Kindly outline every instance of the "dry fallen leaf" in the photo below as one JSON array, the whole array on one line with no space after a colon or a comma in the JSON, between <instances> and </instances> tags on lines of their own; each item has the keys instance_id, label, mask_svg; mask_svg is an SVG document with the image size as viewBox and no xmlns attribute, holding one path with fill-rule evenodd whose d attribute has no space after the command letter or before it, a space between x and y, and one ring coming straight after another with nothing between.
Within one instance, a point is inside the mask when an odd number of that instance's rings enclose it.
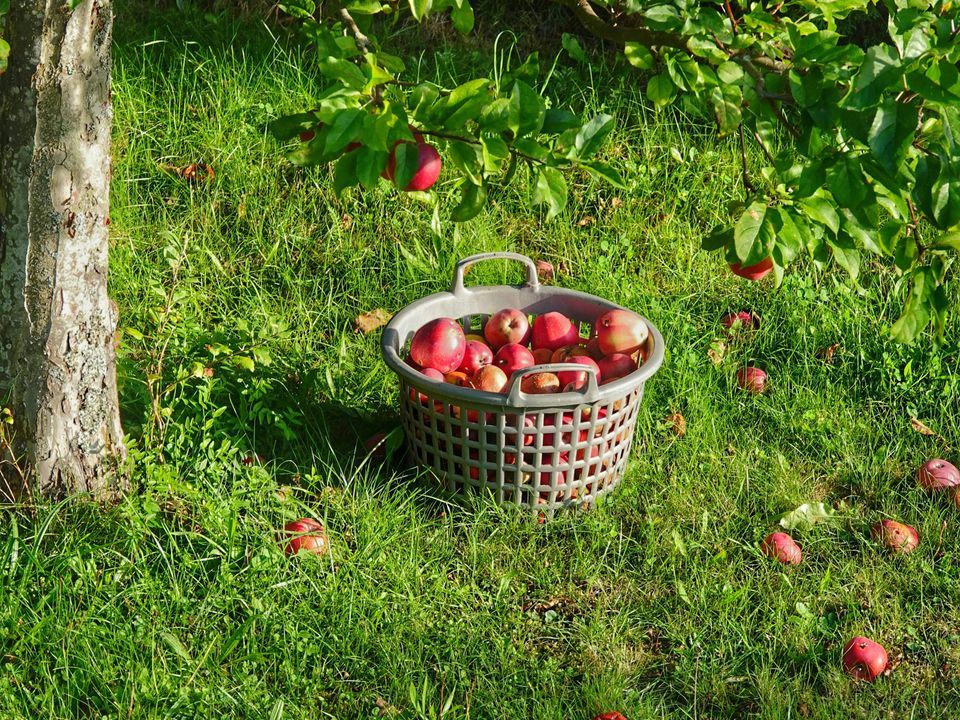
<instances>
[{"instance_id":1,"label":"dry fallen leaf","mask_svg":"<svg viewBox=\"0 0 960 720\"><path fill-rule=\"evenodd\" d=\"M727 351L727 347L726 343L720 340L715 340L711 344L707 352L709 358L715 365L719 365L722 363Z\"/></svg>"},{"instance_id":2,"label":"dry fallen leaf","mask_svg":"<svg viewBox=\"0 0 960 720\"><path fill-rule=\"evenodd\" d=\"M536 266L538 276L541 281L546 282L552 280L554 276L554 268L551 262L541 260L537 260L535 264Z\"/></svg>"},{"instance_id":3,"label":"dry fallen leaf","mask_svg":"<svg viewBox=\"0 0 960 720\"><path fill-rule=\"evenodd\" d=\"M843 352L840 343L835 343L827 347L816 350L816 355L822 359L827 364L831 364L834 358L834 356L838 351Z\"/></svg>"},{"instance_id":4,"label":"dry fallen leaf","mask_svg":"<svg viewBox=\"0 0 960 720\"><path fill-rule=\"evenodd\" d=\"M578 222L578 226L582 228L588 227L595 222L595 218L590 215L586 215Z\"/></svg>"},{"instance_id":5,"label":"dry fallen leaf","mask_svg":"<svg viewBox=\"0 0 960 720\"><path fill-rule=\"evenodd\" d=\"M352 216L348 213L344 213L341 218L341 226L343 230L351 230L354 221Z\"/></svg>"},{"instance_id":6,"label":"dry fallen leaf","mask_svg":"<svg viewBox=\"0 0 960 720\"><path fill-rule=\"evenodd\" d=\"M911 418L910 423L913 430L918 433L927 436L938 436L935 432L922 422L915 418Z\"/></svg>"},{"instance_id":7,"label":"dry fallen leaf","mask_svg":"<svg viewBox=\"0 0 960 720\"><path fill-rule=\"evenodd\" d=\"M210 181L215 178L215 173L212 167L205 163L201 162L199 163L192 163L182 167L169 164L164 164L160 166L164 171L180 177L192 183L196 183Z\"/></svg>"},{"instance_id":8,"label":"dry fallen leaf","mask_svg":"<svg viewBox=\"0 0 960 720\"><path fill-rule=\"evenodd\" d=\"M354 326L356 331L364 334L368 334L382 327L390 321L392 315L382 308L378 308L360 315L355 320Z\"/></svg>"},{"instance_id":9,"label":"dry fallen leaf","mask_svg":"<svg viewBox=\"0 0 960 720\"><path fill-rule=\"evenodd\" d=\"M665 421L675 434L679 437L684 437L686 433L687 427L686 421L682 414L678 412L673 412L664 418Z\"/></svg>"},{"instance_id":10,"label":"dry fallen leaf","mask_svg":"<svg viewBox=\"0 0 960 720\"><path fill-rule=\"evenodd\" d=\"M618 197L613 197L610 202L610 206L612 209L616 209L620 208L623 204L622 199Z\"/></svg>"}]
</instances>

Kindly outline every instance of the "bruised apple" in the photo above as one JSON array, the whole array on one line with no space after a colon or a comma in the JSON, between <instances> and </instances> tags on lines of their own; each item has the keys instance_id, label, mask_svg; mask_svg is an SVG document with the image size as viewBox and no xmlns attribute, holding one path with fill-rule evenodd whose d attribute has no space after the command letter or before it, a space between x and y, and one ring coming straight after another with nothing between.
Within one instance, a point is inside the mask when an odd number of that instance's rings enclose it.
<instances>
[{"instance_id":1,"label":"bruised apple","mask_svg":"<svg viewBox=\"0 0 960 720\"><path fill-rule=\"evenodd\" d=\"M927 490L940 490L960 486L960 470L949 462L943 459L932 459L925 462L918 470L917 475L918 483Z\"/></svg>"},{"instance_id":2,"label":"bruised apple","mask_svg":"<svg viewBox=\"0 0 960 720\"><path fill-rule=\"evenodd\" d=\"M736 375L737 384L741 389L754 394L759 394L763 393L766 387L767 373L762 369L752 366L747 366L739 370Z\"/></svg>"},{"instance_id":3,"label":"bruised apple","mask_svg":"<svg viewBox=\"0 0 960 720\"><path fill-rule=\"evenodd\" d=\"M488 392L499 393L504 389L508 381L508 376L500 367L491 364L483 367L475 373L471 380L472 386L476 389Z\"/></svg>"},{"instance_id":4,"label":"bruised apple","mask_svg":"<svg viewBox=\"0 0 960 720\"><path fill-rule=\"evenodd\" d=\"M886 519L872 525L872 535L874 539L882 543L890 552L904 554L912 552L919 545L919 535L913 527L888 519Z\"/></svg>"},{"instance_id":5,"label":"bruised apple","mask_svg":"<svg viewBox=\"0 0 960 720\"><path fill-rule=\"evenodd\" d=\"M524 376L521 380L521 390L526 393L533 394L548 394L560 392L561 385L557 375L549 372L540 372Z\"/></svg>"},{"instance_id":6,"label":"bruised apple","mask_svg":"<svg viewBox=\"0 0 960 720\"><path fill-rule=\"evenodd\" d=\"M547 348L540 348L532 351L534 359L536 365L546 364L552 362L553 352Z\"/></svg>"},{"instance_id":7,"label":"bruised apple","mask_svg":"<svg viewBox=\"0 0 960 720\"><path fill-rule=\"evenodd\" d=\"M457 369L462 361L466 350L466 340L461 326L456 320L449 318L438 318L427 323L417 330L411 343L410 355L414 362L424 368L433 368L445 374Z\"/></svg>"}]
</instances>

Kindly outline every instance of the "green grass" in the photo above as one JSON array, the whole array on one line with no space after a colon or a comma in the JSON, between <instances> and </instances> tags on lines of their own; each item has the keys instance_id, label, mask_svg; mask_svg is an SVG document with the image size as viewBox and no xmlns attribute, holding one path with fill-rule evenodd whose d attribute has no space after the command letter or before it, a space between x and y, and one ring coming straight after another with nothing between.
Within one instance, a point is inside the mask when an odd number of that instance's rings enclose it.
<instances>
[{"instance_id":1,"label":"green grass","mask_svg":"<svg viewBox=\"0 0 960 720\"><path fill-rule=\"evenodd\" d=\"M860 295L840 272L798 265L779 290L734 279L716 256L699 251L699 239L741 193L736 148L690 118L652 112L638 93L636 79L607 57L593 73L561 62L550 90L581 108L614 112L619 128L606 154L636 181L623 193L575 176L569 211L548 225L519 188L504 190L478 221L461 227L431 228L431 209L386 188L334 198L329 169L291 169L263 128L271 117L308 106L319 86L306 55L256 19L121 7L117 23L111 289L120 309L122 405L132 447L133 493L106 513L76 501L8 513L0 539L0 718L374 718L379 698L396 717L443 717L575 719L618 708L630 718L813 718L946 717L960 715L960 525L955 509L916 490L912 474L924 457L957 453L909 428L915 416L958 445L957 324L950 326L946 345L894 346L886 337L903 299L897 277L866 273ZM392 311L448 285L457 259L486 250L516 250L562 267L558 282L621 302L647 315L668 339L667 361L646 387L630 468L620 490L594 510L539 525L482 499L451 505L413 468L371 471L358 447L373 431L396 426L396 384L379 358L378 337L354 334L352 320L376 306ZM756 548L781 514L809 500L837 507L839 521L796 533L807 560L789 571L762 559ZM461 47L437 31L427 44L404 30L404 51L425 77L453 78L487 62L483 37ZM881 641L899 665L871 687L853 683L840 670L840 647L857 633ZM285 559L275 539L278 526L304 514L324 520L334 549L329 557ZM752 307L763 319L760 332L731 345L721 365L707 358L724 311ZM885 516L917 526L922 546L908 558L887 556L869 539L868 524ZM774 390L761 398L737 392L733 372L748 359L770 370ZM192 186L163 168L203 161L215 168L216 180ZM520 272L507 265L478 269L471 282L516 281ZM684 413L689 433L678 439L661 421L671 410ZM843 346L829 365L815 352L835 342Z\"/></svg>"}]
</instances>

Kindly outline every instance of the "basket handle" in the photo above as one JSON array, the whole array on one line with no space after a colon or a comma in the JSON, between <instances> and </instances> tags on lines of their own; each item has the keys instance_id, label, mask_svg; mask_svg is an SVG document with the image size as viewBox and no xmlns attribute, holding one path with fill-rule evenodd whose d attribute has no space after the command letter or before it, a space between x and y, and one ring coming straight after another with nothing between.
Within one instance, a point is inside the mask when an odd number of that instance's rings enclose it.
<instances>
[{"instance_id":1,"label":"basket handle","mask_svg":"<svg viewBox=\"0 0 960 720\"><path fill-rule=\"evenodd\" d=\"M508 402L512 405L520 405L526 399L534 397L539 398L549 398L553 395L530 395L521 390L521 379L527 375L540 372L582 371L588 373L586 388L580 391L576 390L559 394L582 393L584 402L596 402L599 398L599 389L597 381L597 371L594 367L572 363L546 363L516 370L512 375L507 391Z\"/></svg>"},{"instance_id":2,"label":"basket handle","mask_svg":"<svg viewBox=\"0 0 960 720\"><path fill-rule=\"evenodd\" d=\"M527 271L527 279L525 285L534 290L539 290L539 282L536 265L532 259L524 255L510 252L490 252L470 256L457 263L450 292L455 296L461 296L469 291L464 285L464 276L468 268L478 262L487 260L498 259L516 260L525 264Z\"/></svg>"}]
</instances>

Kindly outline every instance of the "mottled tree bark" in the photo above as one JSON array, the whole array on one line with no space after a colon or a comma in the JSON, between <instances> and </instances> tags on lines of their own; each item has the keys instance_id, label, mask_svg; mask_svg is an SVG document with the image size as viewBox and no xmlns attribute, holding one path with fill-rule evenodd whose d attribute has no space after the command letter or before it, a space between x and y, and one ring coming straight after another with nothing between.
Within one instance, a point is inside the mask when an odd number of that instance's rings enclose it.
<instances>
[{"instance_id":1,"label":"mottled tree bark","mask_svg":"<svg viewBox=\"0 0 960 720\"><path fill-rule=\"evenodd\" d=\"M11 408L15 422L0 433L0 495L21 497L26 493L52 498L85 491L101 497L123 486L123 474L118 470L124 455L117 397L114 339L117 318L107 295L110 158L112 114L110 93L112 0L84 0L71 10L66 0L12 0L4 34L11 46L8 71L0 78L0 405Z\"/></svg>"}]
</instances>

